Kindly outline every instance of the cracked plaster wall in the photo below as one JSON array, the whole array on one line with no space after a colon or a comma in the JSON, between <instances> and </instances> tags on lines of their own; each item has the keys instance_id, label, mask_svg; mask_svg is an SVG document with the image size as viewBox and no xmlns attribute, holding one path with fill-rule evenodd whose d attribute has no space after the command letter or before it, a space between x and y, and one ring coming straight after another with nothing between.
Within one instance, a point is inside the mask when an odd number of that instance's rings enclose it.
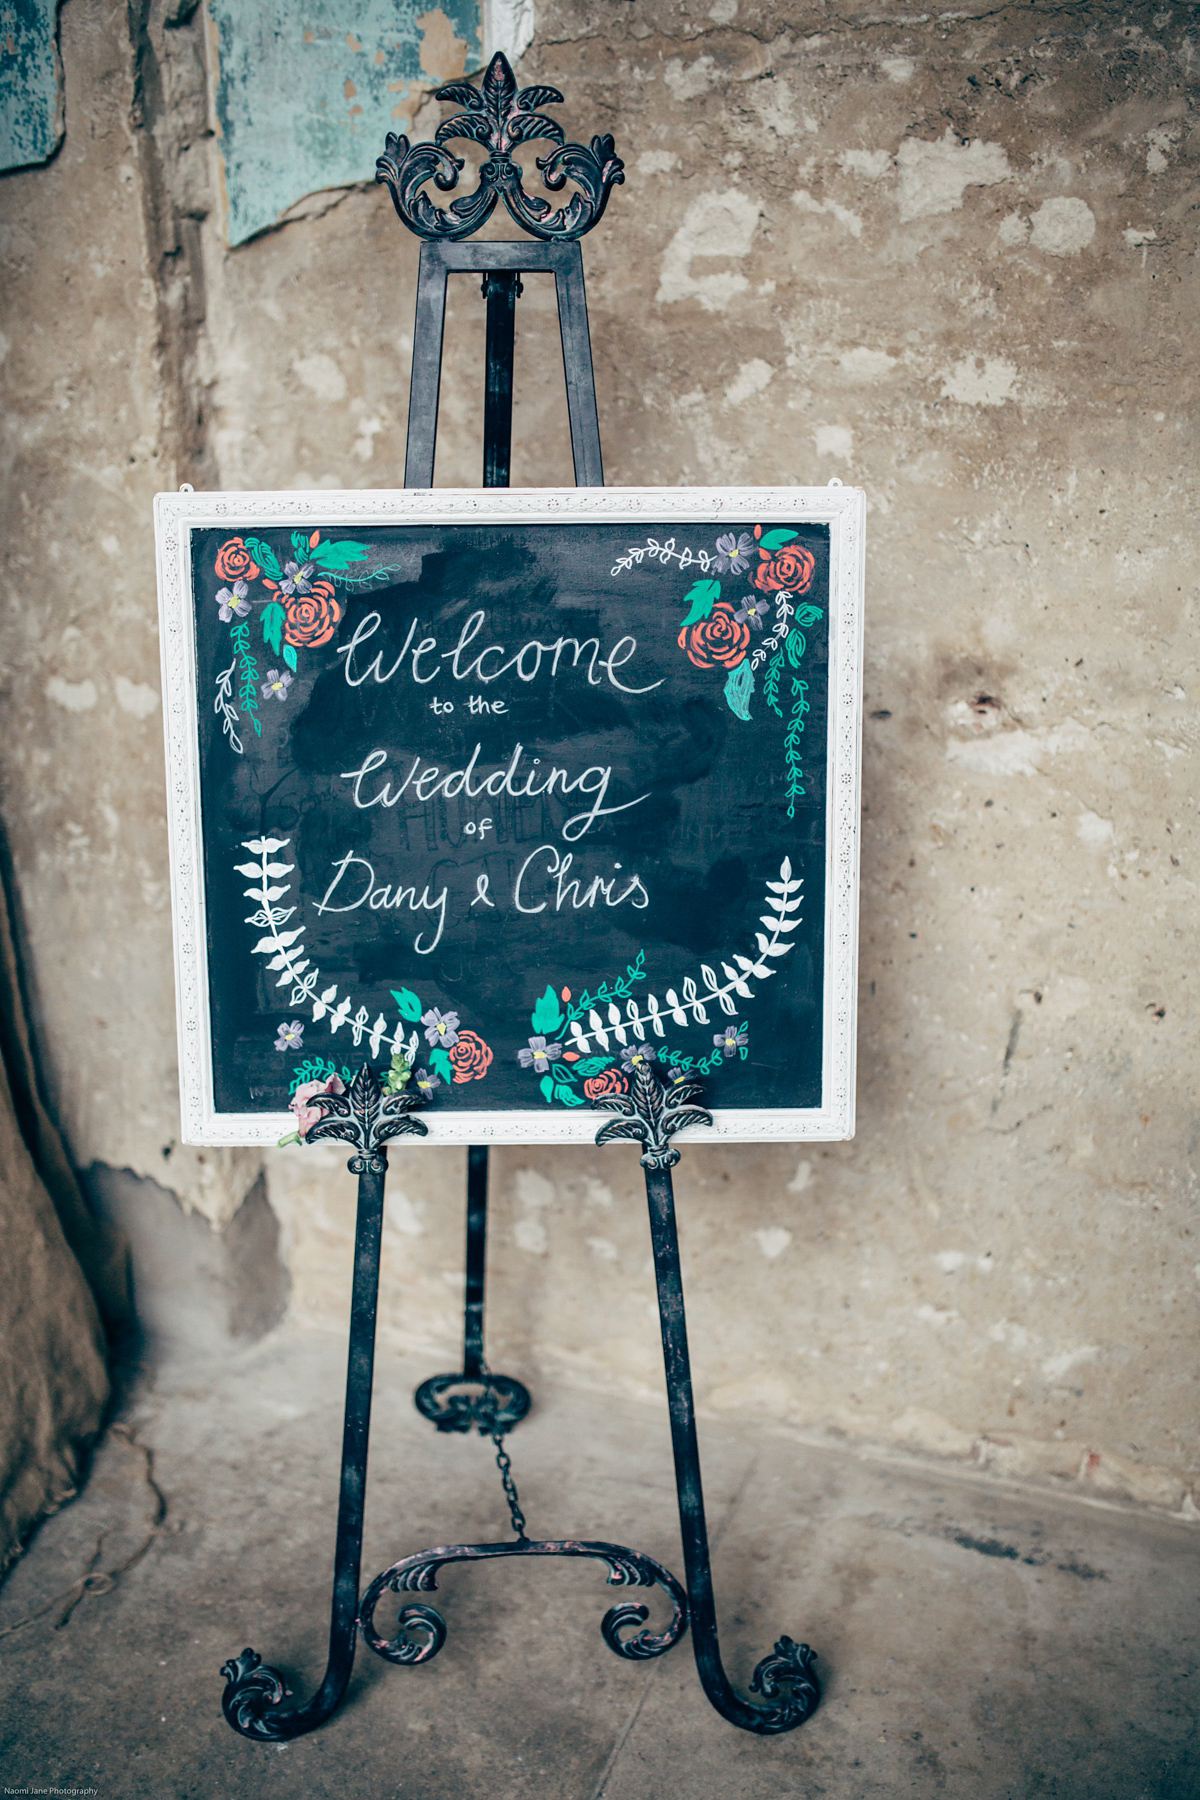
<instances>
[{"instance_id":1,"label":"cracked plaster wall","mask_svg":"<svg viewBox=\"0 0 1200 1800\"><path fill-rule=\"evenodd\" d=\"M942 18L884 18L863 5L541 0L521 77L562 86L569 132L615 131L629 176L585 250L608 480L619 482L855 481L870 495L858 1138L805 1151L689 1148L678 1179L702 1403L877 1438L1185 1509L1198 1468L1195 1341L1200 1262L1195 1213L1196 611L1195 447L1197 122L1193 10L1170 5L968 8ZM55 162L4 181L8 531L0 778L57 1102L76 1157L148 1173L220 1224L256 1177L255 1159L178 1147L150 502L157 486L392 485L402 468L416 250L380 189L352 189L231 253L219 238L202 35L194 13L70 0L61 14L68 134ZM494 1366L650 1395L659 1385L645 1229L632 1154L497 1152L489 1346ZM383 1299L385 1330L451 1367L461 1278L462 1156L419 1149L394 1156ZM353 1186L330 1151L268 1157L300 1317L340 1328L348 1282ZM529 278L519 314L515 481L553 483L570 464L550 294ZM469 279L452 284L438 482L478 482L483 307Z\"/></svg>"}]
</instances>

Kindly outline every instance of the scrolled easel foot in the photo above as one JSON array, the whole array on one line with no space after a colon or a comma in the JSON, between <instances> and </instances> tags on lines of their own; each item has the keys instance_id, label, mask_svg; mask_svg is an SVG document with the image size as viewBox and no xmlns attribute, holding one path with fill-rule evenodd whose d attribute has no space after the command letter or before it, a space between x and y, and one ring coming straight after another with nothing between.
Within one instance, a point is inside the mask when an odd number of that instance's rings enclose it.
<instances>
[{"instance_id":1,"label":"scrolled easel foot","mask_svg":"<svg viewBox=\"0 0 1200 1800\"><path fill-rule=\"evenodd\" d=\"M776 1642L773 1653L760 1661L751 1677L750 1690L768 1700L775 1700L780 1694L781 1688L790 1688L790 1695L780 1707L764 1709L757 1716L764 1722L755 1729L771 1733L789 1730L807 1721L820 1703L820 1685L812 1668L817 1654L806 1644L799 1644L784 1634Z\"/></svg>"},{"instance_id":2,"label":"scrolled easel foot","mask_svg":"<svg viewBox=\"0 0 1200 1800\"><path fill-rule=\"evenodd\" d=\"M291 1735L286 1728L288 1715L272 1711L292 1695L279 1671L262 1663L261 1657L251 1648L246 1648L240 1655L227 1661L219 1671L227 1683L222 1699L224 1716L232 1728L246 1737L261 1740L276 1740Z\"/></svg>"}]
</instances>

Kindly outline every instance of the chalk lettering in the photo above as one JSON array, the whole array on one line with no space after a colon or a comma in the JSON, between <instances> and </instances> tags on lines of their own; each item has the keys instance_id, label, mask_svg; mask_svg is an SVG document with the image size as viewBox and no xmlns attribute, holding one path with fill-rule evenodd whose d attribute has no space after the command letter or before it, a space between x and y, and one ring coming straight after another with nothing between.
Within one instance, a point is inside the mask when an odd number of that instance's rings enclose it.
<instances>
[{"instance_id":1,"label":"chalk lettering","mask_svg":"<svg viewBox=\"0 0 1200 1800\"><path fill-rule=\"evenodd\" d=\"M650 902L647 892L638 875L627 878L622 892L615 892L620 883L616 877L595 876L585 888L581 886L581 877L568 878L574 861L573 853L561 854L554 845L543 844L527 857L518 874L514 886L514 905L519 912L529 915L542 913L549 903L545 898L535 904L526 904L526 900L533 898L533 885L540 876L554 880L554 908L557 913L569 904L572 910L592 909L601 898L607 907L616 907L628 901L635 909L644 910ZM542 857L548 860L542 871L532 867ZM529 888L524 887L528 876Z\"/></svg>"},{"instance_id":2,"label":"chalk lettering","mask_svg":"<svg viewBox=\"0 0 1200 1800\"><path fill-rule=\"evenodd\" d=\"M358 687L372 675L377 683L391 681L411 654L411 679L418 685L429 685L440 671L436 666L423 673L420 666L422 658L437 656L439 663L448 663L454 681L470 680L485 687L511 671L526 685L534 681L548 664L550 680L557 680L564 655L569 651L572 671L582 666L589 686L600 686L604 677L620 692L638 696L662 686L665 677L641 687L627 686L616 674L637 654L637 638L623 635L604 656L599 638L559 637L549 643L532 638L510 655L504 645L489 644L467 661L465 654L483 630L486 616L483 609L475 609L463 623L454 649L438 652L436 637L426 635L414 646L418 621L411 620L402 650L389 669L383 670L381 651L360 672L355 655L380 628L381 614L371 611L357 623L349 643L336 649L343 658L346 683ZM472 703L471 711L485 710L486 703L480 700L478 707ZM503 703L493 703L493 710L504 710Z\"/></svg>"},{"instance_id":3,"label":"chalk lettering","mask_svg":"<svg viewBox=\"0 0 1200 1800\"><path fill-rule=\"evenodd\" d=\"M482 746L477 742L465 767L444 773L439 765L424 765L418 754L398 790L386 782L370 798L363 798L362 782L387 762L387 752L378 748L370 752L357 770L342 772L341 779L353 782L353 803L362 811L376 805L394 807L411 784L415 797L426 804L440 793L448 799L464 794L473 801L485 793L495 799L506 793L517 800L553 796L556 790L563 798L576 793L590 797L592 805L566 819L560 828L563 839L573 844L600 819L634 808L650 796L643 794L627 802L608 806L604 804L612 774L611 766L592 765L573 778L567 769L554 765L543 769L541 758L534 757L523 769L524 745L516 744L506 765L477 780L473 779Z\"/></svg>"},{"instance_id":4,"label":"chalk lettering","mask_svg":"<svg viewBox=\"0 0 1200 1800\"><path fill-rule=\"evenodd\" d=\"M431 898L428 883L418 900L415 885L397 885L393 891L392 884L377 885L373 865L366 859L350 851L334 866L335 874L316 910L318 914L350 912L366 905L372 910L397 909L406 904L412 912L423 910L438 914L437 932L427 945L423 945L421 932L414 940L413 947L416 954L427 955L436 947L445 928L448 891L445 887L437 896ZM351 864L360 865L367 873L358 897L334 905L330 898L339 888Z\"/></svg>"}]
</instances>

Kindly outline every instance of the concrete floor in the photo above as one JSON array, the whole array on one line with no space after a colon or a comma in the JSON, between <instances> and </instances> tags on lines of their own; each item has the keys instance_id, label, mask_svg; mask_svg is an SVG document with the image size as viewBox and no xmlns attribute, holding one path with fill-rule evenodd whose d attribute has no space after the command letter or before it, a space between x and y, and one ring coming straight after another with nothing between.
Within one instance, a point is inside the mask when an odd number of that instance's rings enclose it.
<instances>
[{"instance_id":1,"label":"concrete floor","mask_svg":"<svg viewBox=\"0 0 1200 1800\"><path fill-rule=\"evenodd\" d=\"M803 1444L786 1436L705 1423L702 1438L726 1663L739 1684L783 1631L817 1647L825 1700L809 1724L783 1739L758 1739L730 1728L704 1702L686 1641L653 1665L625 1665L605 1650L597 1626L613 1596L594 1565L487 1566L445 1573L437 1602L450 1627L446 1648L427 1668L393 1669L361 1648L344 1710L314 1736L270 1748L238 1739L221 1719L219 1664L249 1643L291 1674L296 1692L308 1695L324 1667L344 1351L336 1338L286 1327L233 1361L174 1366L129 1405L125 1421L152 1451L169 1516L147 1555L109 1592L87 1595L60 1630L54 1612L0 1641L0 1776L7 1789L76 1788L104 1799L453 1800L758 1800L952 1795L1010 1800L1180 1800L1200 1792L1196 1637L1200 1532L1186 1524L1004 1487L983 1475ZM532 1535L602 1536L646 1550L680 1572L665 1414L576 1392L543 1390L510 1444ZM486 1445L436 1436L408 1400L430 1363L384 1350L380 1358L364 1575L423 1545L505 1536L500 1488ZM110 1434L82 1497L45 1525L0 1592L0 1632L67 1588L91 1564L108 1570L138 1547L154 1504L136 1447Z\"/></svg>"}]
</instances>

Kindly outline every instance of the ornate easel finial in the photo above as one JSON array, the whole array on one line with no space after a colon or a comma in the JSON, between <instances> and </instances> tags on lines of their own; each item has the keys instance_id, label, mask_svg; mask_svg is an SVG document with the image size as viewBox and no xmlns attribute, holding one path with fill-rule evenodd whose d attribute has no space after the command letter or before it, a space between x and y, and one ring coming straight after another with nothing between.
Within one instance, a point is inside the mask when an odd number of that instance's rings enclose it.
<instances>
[{"instance_id":1,"label":"ornate easel finial","mask_svg":"<svg viewBox=\"0 0 1200 1800\"><path fill-rule=\"evenodd\" d=\"M534 86L520 90L504 53L495 54L477 89L465 81L439 87L434 96L467 109L440 124L433 143L411 144L406 136L388 133L385 154L376 161L376 180L389 186L398 216L420 238L445 241L467 238L486 222L501 197L513 219L534 237L551 242L578 239L601 220L613 185L624 182L624 163L616 156L613 136L593 136L589 146L564 142L563 127L536 107L564 101L562 93L550 86ZM570 178L579 188L567 205L552 212L547 200L526 193L511 152L519 143L547 137L558 147L536 161L545 187L557 193ZM478 189L442 210L419 190L430 178L442 193L454 190L465 163L442 147L455 138L474 141L488 149L488 158L480 167Z\"/></svg>"},{"instance_id":2,"label":"ornate easel finial","mask_svg":"<svg viewBox=\"0 0 1200 1800\"><path fill-rule=\"evenodd\" d=\"M323 1117L305 1133L306 1144L328 1138L347 1142L357 1150L348 1165L351 1173L382 1173L387 1165L383 1148L387 1141L403 1135L427 1135L428 1128L422 1120L410 1116L423 1102L417 1092L384 1093L372 1065L363 1063L347 1091L339 1093L318 1093L309 1097L308 1106L321 1109Z\"/></svg>"},{"instance_id":3,"label":"ornate easel finial","mask_svg":"<svg viewBox=\"0 0 1200 1800\"><path fill-rule=\"evenodd\" d=\"M694 1078L672 1074L663 1082L654 1072L650 1060L635 1053L633 1059L631 1093L601 1097L591 1102L592 1107L620 1115L599 1129L595 1140L598 1146L617 1139L640 1140L645 1147L640 1163L649 1171L669 1169L680 1161L680 1153L668 1141L678 1131L690 1125L713 1125L711 1113L694 1103L702 1091L702 1084Z\"/></svg>"}]
</instances>

